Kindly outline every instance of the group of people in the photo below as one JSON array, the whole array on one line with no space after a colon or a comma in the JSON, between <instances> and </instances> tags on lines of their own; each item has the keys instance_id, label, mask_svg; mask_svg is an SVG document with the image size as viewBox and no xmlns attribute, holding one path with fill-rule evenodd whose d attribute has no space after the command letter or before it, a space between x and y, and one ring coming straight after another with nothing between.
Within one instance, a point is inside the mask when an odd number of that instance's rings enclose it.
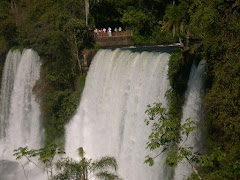
<instances>
[{"instance_id":1,"label":"group of people","mask_svg":"<svg viewBox=\"0 0 240 180\"><path fill-rule=\"evenodd\" d=\"M111 27L106 28L108 29L104 28L99 29L95 28L94 30L94 34L102 36L104 36L105 32L106 34L107 32L108 36L112 36L112 31ZM120 27L118 28L114 28L114 33L118 33L119 31L119 34L122 30L122 28Z\"/></svg>"}]
</instances>

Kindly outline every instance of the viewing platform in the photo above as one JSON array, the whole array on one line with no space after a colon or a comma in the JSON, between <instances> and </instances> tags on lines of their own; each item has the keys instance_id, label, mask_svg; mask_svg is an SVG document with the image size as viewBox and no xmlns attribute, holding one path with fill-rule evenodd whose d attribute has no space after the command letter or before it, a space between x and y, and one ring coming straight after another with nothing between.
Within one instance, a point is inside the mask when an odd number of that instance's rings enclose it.
<instances>
[{"instance_id":1,"label":"viewing platform","mask_svg":"<svg viewBox=\"0 0 240 180\"><path fill-rule=\"evenodd\" d=\"M133 39L132 41L133 33L131 30L127 30L127 31L116 32L112 32L112 33L110 37L109 34L107 32L103 34L100 31L97 35L97 33L94 33L94 38L95 42L103 47L118 46L126 46L133 45Z\"/></svg>"}]
</instances>

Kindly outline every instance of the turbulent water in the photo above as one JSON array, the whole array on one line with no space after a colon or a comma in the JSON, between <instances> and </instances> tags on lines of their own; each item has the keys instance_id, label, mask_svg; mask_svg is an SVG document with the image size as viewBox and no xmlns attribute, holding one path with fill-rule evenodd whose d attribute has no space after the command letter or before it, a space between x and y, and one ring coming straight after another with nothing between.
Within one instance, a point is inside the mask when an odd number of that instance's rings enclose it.
<instances>
[{"instance_id":1,"label":"turbulent water","mask_svg":"<svg viewBox=\"0 0 240 180\"><path fill-rule=\"evenodd\" d=\"M167 104L165 97L165 93L169 88L169 82L167 77L168 65L170 54L158 52L132 52L128 50L100 50L94 58L87 76L86 83L81 102L76 114L66 128L66 154L78 160L77 152L77 148L83 146L88 156L94 159L107 155L115 156L119 164L119 173L123 179L136 180L148 180L169 179L170 173L166 168L164 161L158 159L155 166L151 167L144 163L145 156L150 153L145 149L148 136L151 130L144 124L146 106L160 100L166 108Z\"/></svg>"},{"instance_id":2,"label":"turbulent water","mask_svg":"<svg viewBox=\"0 0 240 180\"><path fill-rule=\"evenodd\" d=\"M36 81L39 77L41 64L40 59L36 52L30 49L28 49L23 52L22 57L19 51L10 51L7 56L2 79L0 108L1 117L0 122L1 126L0 139L0 179L13 180L19 180L24 179L22 168L20 170L19 164L14 161L13 150L19 147L39 148L41 144L42 130L40 123L40 109L32 90ZM31 177L31 166L29 165L26 170L29 171ZM27 162L23 161L21 162L24 164Z\"/></svg>"},{"instance_id":3,"label":"turbulent water","mask_svg":"<svg viewBox=\"0 0 240 180\"><path fill-rule=\"evenodd\" d=\"M193 63L188 83L188 87L186 93L186 99L185 104L183 107L183 113L181 123L183 124L187 118L189 118L195 123L198 128L198 129L192 132L188 137L189 138L183 137L183 142L180 144L185 147L193 147L193 152L201 152L202 148L202 142L203 142L201 133L203 129L203 121L204 110L202 106L202 100L204 93L204 73L206 66L206 60L201 60L197 67L195 63ZM192 173L192 169L190 165L185 161L181 161L183 162L179 163L175 170L175 174L174 179L179 180L185 179Z\"/></svg>"}]
</instances>

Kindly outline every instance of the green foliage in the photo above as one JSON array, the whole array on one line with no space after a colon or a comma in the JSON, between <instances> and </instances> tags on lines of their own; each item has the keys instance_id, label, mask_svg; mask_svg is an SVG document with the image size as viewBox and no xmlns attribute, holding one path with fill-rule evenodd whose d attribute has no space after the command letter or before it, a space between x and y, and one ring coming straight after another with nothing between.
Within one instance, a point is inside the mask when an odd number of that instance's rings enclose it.
<instances>
[{"instance_id":1,"label":"green foliage","mask_svg":"<svg viewBox=\"0 0 240 180\"><path fill-rule=\"evenodd\" d=\"M178 156L178 151L176 147L172 147L168 153L168 155L166 159L166 163L171 167L173 167L177 165L182 159Z\"/></svg>"},{"instance_id":2,"label":"green foliage","mask_svg":"<svg viewBox=\"0 0 240 180\"><path fill-rule=\"evenodd\" d=\"M106 156L107 157L103 157L100 159L92 162L91 169L91 171L95 172L101 170L105 170L109 168L110 167L114 170L116 171L118 169L118 165L116 160L115 158Z\"/></svg>"},{"instance_id":3,"label":"green foliage","mask_svg":"<svg viewBox=\"0 0 240 180\"><path fill-rule=\"evenodd\" d=\"M98 28L102 28L104 27L106 28L110 26L113 28L113 27L117 27L122 26L120 22L122 8L122 4L126 3L124 1L114 0L105 0L105 1L98 3L95 4L91 10L90 8L90 14L93 16L95 23L96 24L92 25Z\"/></svg>"},{"instance_id":4,"label":"green foliage","mask_svg":"<svg viewBox=\"0 0 240 180\"><path fill-rule=\"evenodd\" d=\"M53 176L53 179L58 180L64 180L69 179L73 180L82 179L87 180L93 177L95 177L100 180L116 180L120 179L118 175L115 173L118 167L117 163L115 158L107 156L94 161L92 159L88 159L84 156L85 152L81 146L78 150L81 159L80 161L76 161L70 158L63 158L56 163L56 168L59 170L57 174ZM113 170L114 172L111 171Z\"/></svg>"},{"instance_id":5,"label":"green foliage","mask_svg":"<svg viewBox=\"0 0 240 180\"><path fill-rule=\"evenodd\" d=\"M189 74L191 67L192 63L192 59L191 54L188 53L190 52L185 52L181 53L180 51L175 51L171 56L169 62L169 68L168 75L171 87L179 94L184 94L186 89L188 80ZM184 56L185 54L185 58Z\"/></svg>"},{"instance_id":6,"label":"green foliage","mask_svg":"<svg viewBox=\"0 0 240 180\"><path fill-rule=\"evenodd\" d=\"M201 176L205 179L239 179L240 175L239 170L239 141L240 137L239 128L239 92L239 51L240 53L239 44L240 38L239 33L240 27L238 22L240 18L239 11L240 6L238 1L213 1L205 0L203 1L195 0L190 4L188 13L191 15L187 21L187 27L190 31L190 37L198 38L199 40L194 42L194 53L208 60L207 78L207 91L204 102L207 112L207 134L206 149L207 153L201 160L201 166L200 170ZM173 86L177 91L170 95L171 99L178 103L177 92L181 92L180 88L184 87L184 83L180 83L179 85L173 83ZM174 77L177 71L169 74L175 79L180 79L177 75ZM178 64L173 63L172 67L178 67ZM180 1L180 5L183 6L185 2ZM170 112L171 110L171 102L170 104Z\"/></svg>"},{"instance_id":7,"label":"green foliage","mask_svg":"<svg viewBox=\"0 0 240 180\"><path fill-rule=\"evenodd\" d=\"M59 161L55 164L57 169L62 169L63 172L61 173L56 174L52 179L59 180L66 180L71 179L71 176L73 176L77 179L81 179L82 175L83 170L84 172L82 165L79 163L78 163L72 159L68 158L65 158L60 161Z\"/></svg>"},{"instance_id":8,"label":"green foliage","mask_svg":"<svg viewBox=\"0 0 240 180\"><path fill-rule=\"evenodd\" d=\"M189 25L190 18L191 14L190 15L189 9L191 9L191 6L193 2L193 0L183 1L180 0L180 2L176 4L171 4L167 6L164 17L163 18L162 29L166 31L172 31L172 36L175 37L179 37L179 36L185 39L190 30Z\"/></svg>"},{"instance_id":9,"label":"green foliage","mask_svg":"<svg viewBox=\"0 0 240 180\"><path fill-rule=\"evenodd\" d=\"M181 6L179 5L175 6L177 5L170 5L168 6L167 6L164 18L163 20L167 23L164 24L164 28L170 30L168 29L173 29L173 38L176 34L179 35L180 27L181 22L184 17L183 12L184 12Z\"/></svg>"},{"instance_id":10,"label":"green foliage","mask_svg":"<svg viewBox=\"0 0 240 180\"><path fill-rule=\"evenodd\" d=\"M122 23L124 23L131 29L136 33L143 36L151 33L152 27L154 25L150 23L154 22L152 20L153 17L147 12L144 12L140 10L136 9L133 7L128 7L128 8L124 13L122 19L121 18Z\"/></svg>"},{"instance_id":11,"label":"green foliage","mask_svg":"<svg viewBox=\"0 0 240 180\"><path fill-rule=\"evenodd\" d=\"M60 91L55 89L51 89L50 87L45 88L43 83L47 81L39 82L35 88L36 89L39 87L44 89L40 90L45 92L40 92L38 93L42 94L42 99L41 103L42 107L42 112L45 117L44 121L45 133L45 144L47 145L51 143L52 142L62 142L62 138L64 137L65 131L65 125L70 119L75 112L79 103L80 99L85 83L86 74L81 76L79 76L75 83L74 87L76 88L72 89L68 89ZM58 77L57 75L53 77Z\"/></svg>"},{"instance_id":12,"label":"green foliage","mask_svg":"<svg viewBox=\"0 0 240 180\"><path fill-rule=\"evenodd\" d=\"M158 21L162 20L164 13L166 7L169 2L164 1L150 0L136 0L138 1L130 0L105 0L94 4L92 9L90 10L92 15L94 19L95 25L97 28L108 27L112 27L112 28L121 26L124 30L127 29L133 29L134 33L133 39L136 44L151 44L156 43L161 41L156 41L156 36L160 34L156 33L155 27L158 23ZM165 36L161 36L161 39L165 39Z\"/></svg>"},{"instance_id":13,"label":"green foliage","mask_svg":"<svg viewBox=\"0 0 240 180\"><path fill-rule=\"evenodd\" d=\"M34 49L38 51L43 59L43 64L41 72L41 77L35 88L35 90L40 100L41 109L43 114L43 124L46 131L45 141L45 145L55 142L61 141L64 136L64 126L74 113L79 102L81 93L83 89L85 80L85 75L82 76L81 50L86 46L91 44L90 39L87 38L87 31L85 27L84 14L84 2L73 0L61 3L54 1L47 0L43 1L35 1L28 3L26 8L22 9L27 11L22 13L24 17L20 26L22 34L25 40L25 44L30 44ZM27 27L22 23L27 22Z\"/></svg>"},{"instance_id":14,"label":"green foliage","mask_svg":"<svg viewBox=\"0 0 240 180\"><path fill-rule=\"evenodd\" d=\"M184 160L189 164L196 175L198 179L203 179L199 174L198 170L196 168L196 163L198 163L201 157L198 153L193 151L193 147L189 147L188 145L184 145L184 143L187 139L189 134L198 128L196 127L194 122L187 118L184 123L180 123L180 119L173 116L168 112L167 113L166 109L161 107L162 103L154 103L153 107L149 105L146 111L148 117L145 121L146 125L152 124L152 132L149 136L149 139L147 143L147 148L152 151L157 149L161 152L153 157L148 155L146 158L145 163L149 164L150 166L154 165L154 159L161 155L161 154L165 152L167 153L166 162L170 167L176 166L180 162Z\"/></svg>"},{"instance_id":15,"label":"green foliage","mask_svg":"<svg viewBox=\"0 0 240 180\"><path fill-rule=\"evenodd\" d=\"M145 164L147 162L150 166L154 165L154 159L160 155L164 152L168 152L168 155L166 159L166 163L170 166L174 166L178 164L181 160L186 159L188 163L192 164L194 162L198 161L199 157L198 155L192 152L192 148L179 144L187 138L190 133L196 129L195 123L189 119L185 120L185 124L181 124L179 119L174 117L165 110L167 109L160 107L163 105L160 103L154 103L154 106L148 105L148 109L146 111L147 116L148 114L148 119L145 120L146 125L152 125L152 131L150 135L149 134L149 139L147 143L147 147L151 151L156 149L160 149L162 151L154 157L146 156Z\"/></svg>"},{"instance_id":16,"label":"green foliage","mask_svg":"<svg viewBox=\"0 0 240 180\"><path fill-rule=\"evenodd\" d=\"M34 149L29 150L27 147L20 147L14 150L14 155L18 161L24 157L30 162L33 163L36 167L41 168L31 159L34 157L38 157L39 162L43 163L45 167L43 170L47 172L49 178L55 180L65 180L69 179L74 180L80 179L87 180L93 177L95 177L100 180L120 180L119 176L115 172L117 171L118 165L116 159L113 157L106 156L94 161L91 159L86 159L84 155L85 153L83 148L81 146L78 150L81 161L76 161L70 158L66 157L67 158L62 158L55 163L54 164L53 160L56 155L60 155L65 154L64 149L59 146L55 144L50 145L50 146L36 150ZM58 172L53 172L54 165L57 168Z\"/></svg>"},{"instance_id":17,"label":"green foliage","mask_svg":"<svg viewBox=\"0 0 240 180\"><path fill-rule=\"evenodd\" d=\"M149 140L147 144L147 148L151 150L153 150L160 147L160 146L164 146L164 148L168 149L170 145L170 142L178 142L178 138L180 123L177 119L168 116L165 108L161 108L161 103L155 103L153 107L149 106L148 104L148 109L144 112L148 115L149 119L146 119L145 122L148 126L151 120L155 122L152 125L152 132L149 137Z\"/></svg>"},{"instance_id":18,"label":"green foliage","mask_svg":"<svg viewBox=\"0 0 240 180\"><path fill-rule=\"evenodd\" d=\"M166 163L171 167L177 166L176 165L180 162L185 162L182 160L186 160L189 165L192 166L193 171L198 172L194 170L195 166L197 166L196 162L197 163L198 163L201 157L198 153L194 153L192 147L180 147L174 146L168 153L168 155L166 159Z\"/></svg>"},{"instance_id":19,"label":"green foliage","mask_svg":"<svg viewBox=\"0 0 240 180\"><path fill-rule=\"evenodd\" d=\"M100 45L96 43L95 43L93 48L95 51L96 53L100 48L101 50L101 45Z\"/></svg>"},{"instance_id":20,"label":"green foliage","mask_svg":"<svg viewBox=\"0 0 240 180\"><path fill-rule=\"evenodd\" d=\"M65 152L63 148L55 144L51 144L51 145L44 148L37 149L30 149L29 151L28 147L19 147L19 148L14 150L14 154L12 155L16 156L16 159L19 160L23 158L24 157L30 162L34 164L37 167L47 172L48 176L52 177L53 173L53 162L54 158L56 155L65 154ZM41 167L36 163L33 160L34 157L38 157L38 161L44 164L44 169ZM24 168L23 166L24 173L26 176ZM27 179L27 176L26 177Z\"/></svg>"},{"instance_id":21,"label":"green foliage","mask_svg":"<svg viewBox=\"0 0 240 180\"><path fill-rule=\"evenodd\" d=\"M17 49L18 50L22 53L23 53L24 47L20 45L18 46L13 46L11 49L11 51L13 51Z\"/></svg>"},{"instance_id":22,"label":"green foliage","mask_svg":"<svg viewBox=\"0 0 240 180\"><path fill-rule=\"evenodd\" d=\"M167 98L169 102L169 113L173 116L180 119L181 118L182 108L185 98L185 92L187 88L187 84L191 67L192 61L192 55L188 53L190 52L185 52L175 51L171 56L169 62L169 66L168 75L170 83L171 88L166 94Z\"/></svg>"},{"instance_id":23,"label":"green foliage","mask_svg":"<svg viewBox=\"0 0 240 180\"><path fill-rule=\"evenodd\" d=\"M39 1L35 0L30 1L26 0L14 1L14 5L5 0L0 2L0 58L4 57L7 51L11 48L27 47L32 48L38 52L42 59L43 63L41 71L41 77L34 90L40 100L40 104L43 115L43 125L46 131L45 145L49 145L53 142L60 141L64 134L64 125L71 117L75 111L80 99L80 95L84 86L85 77L82 66L82 54L81 52L84 47L92 47L92 41L85 26L84 7L84 1L72 0L61 2L60 1L46 0Z\"/></svg>"},{"instance_id":24,"label":"green foliage","mask_svg":"<svg viewBox=\"0 0 240 180\"><path fill-rule=\"evenodd\" d=\"M111 173L104 171L106 172L98 172L100 173L96 174L96 178L102 180L112 180L117 179L115 180L119 179L117 175Z\"/></svg>"},{"instance_id":25,"label":"green foliage","mask_svg":"<svg viewBox=\"0 0 240 180\"><path fill-rule=\"evenodd\" d=\"M44 148L36 149L38 150L33 149L29 150L28 147L19 147L19 148L14 150L14 157L15 155L17 160L18 160L24 157L27 157L25 158L30 159L32 157L39 157L39 159L37 159L46 165L52 161L54 159L55 155L60 154L65 154L63 148L55 144L51 144L50 146Z\"/></svg>"},{"instance_id":26,"label":"green foliage","mask_svg":"<svg viewBox=\"0 0 240 180\"><path fill-rule=\"evenodd\" d=\"M35 1L28 3L26 8L23 7L24 12L21 14L26 18L22 18L20 27L22 35L26 44L29 44L42 55L52 58L58 58L65 61L67 57L74 57L72 50L75 54L76 49L76 45L79 51L85 42L84 40L86 35L86 31L84 23L84 14L83 10L84 2L74 0L62 3L55 2L53 1L46 0L42 1ZM27 22L27 26L23 23Z\"/></svg>"},{"instance_id":27,"label":"green foliage","mask_svg":"<svg viewBox=\"0 0 240 180\"><path fill-rule=\"evenodd\" d=\"M85 152L84 153L83 147L79 147L81 148L78 148L78 152L79 158L80 156L83 160L84 156Z\"/></svg>"},{"instance_id":28,"label":"green foliage","mask_svg":"<svg viewBox=\"0 0 240 180\"><path fill-rule=\"evenodd\" d=\"M239 165L239 160L230 158L228 154L226 154L226 150L224 149L218 148L214 148L214 149L212 152L201 157L200 162L201 166L203 167L202 170L203 177L208 180L212 180L217 178L220 179L238 179L239 175L239 170L240 172ZM233 155L232 151L234 150L232 148L231 150L231 155ZM238 152L236 153L239 153L239 150L237 150ZM235 154L234 157L236 157Z\"/></svg>"},{"instance_id":29,"label":"green foliage","mask_svg":"<svg viewBox=\"0 0 240 180\"><path fill-rule=\"evenodd\" d=\"M199 1L195 0L191 10L192 16L190 25L193 31L194 35L200 37L202 41L200 46L202 53L208 61L207 77L208 77L207 91L204 102L207 112L207 118L206 118L208 126L206 148L207 146L207 156L211 163L207 166L203 163L202 173L205 179L239 179L240 175L239 164L240 160L239 153L240 146L239 145L240 135L239 126L240 128L239 109L239 88L240 90L239 81L240 74L239 73L239 53L240 51L239 46L240 38L239 34L240 28L240 15L239 10L240 6L239 1L232 0L226 1L208 1L210 0Z\"/></svg>"},{"instance_id":30,"label":"green foliage","mask_svg":"<svg viewBox=\"0 0 240 180\"><path fill-rule=\"evenodd\" d=\"M161 22L159 22L159 24L155 26L151 37L152 40L150 41L154 44L166 44L173 43L177 42L177 39L176 38L172 36L172 32L171 31L167 31L163 29Z\"/></svg>"},{"instance_id":31,"label":"green foliage","mask_svg":"<svg viewBox=\"0 0 240 180\"><path fill-rule=\"evenodd\" d=\"M139 18L148 19L152 21L144 22L146 26L145 29L140 30L147 34L147 36L143 34L136 34L145 37L145 41L146 40L148 39L146 38L153 30L154 26L151 26L150 30L148 28L150 24L157 24L159 18L162 18L166 7L168 3L168 2L163 1L149 0L103 0L96 3L95 3L90 11L93 17L95 22L95 26L98 28L107 27L117 27L121 26L125 29L132 28L136 30L138 33L138 31L137 27L131 25L135 24L140 27L140 24L134 22L134 18L135 18L136 18L136 22L138 22ZM121 20L124 16L124 20L126 16L128 16L126 20L128 21L126 22ZM135 11L138 14L134 14ZM131 17L132 14L135 17ZM90 3L91 5L91 0Z\"/></svg>"},{"instance_id":32,"label":"green foliage","mask_svg":"<svg viewBox=\"0 0 240 180\"><path fill-rule=\"evenodd\" d=\"M14 20L10 12L10 2L8 1L3 1L0 1L0 56L4 55L12 46L17 45L16 39L17 33L17 28Z\"/></svg>"}]
</instances>

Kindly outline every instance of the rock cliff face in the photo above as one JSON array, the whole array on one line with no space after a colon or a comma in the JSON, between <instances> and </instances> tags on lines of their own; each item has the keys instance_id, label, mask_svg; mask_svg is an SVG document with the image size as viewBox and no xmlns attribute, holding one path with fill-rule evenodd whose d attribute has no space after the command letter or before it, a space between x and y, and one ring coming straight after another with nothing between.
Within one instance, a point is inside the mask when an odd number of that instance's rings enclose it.
<instances>
[{"instance_id":1,"label":"rock cliff face","mask_svg":"<svg viewBox=\"0 0 240 180\"><path fill-rule=\"evenodd\" d=\"M114 36L110 37L104 37L95 39L96 43L100 44L103 47L118 46L124 46L133 45L133 43L132 36L123 36L115 37L117 36Z\"/></svg>"},{"instance_id":2,"label":"rock cliff face","mask_svg":"<svg viewBox=\"0 0 240 180\"><path fill-rule=\"evenodd\" d=\"M89 67L94 56L96 52L95 50L91 49L85 49L81 52L83 52L83 61L84 67Z\"/></svg>"}]
</instances>

